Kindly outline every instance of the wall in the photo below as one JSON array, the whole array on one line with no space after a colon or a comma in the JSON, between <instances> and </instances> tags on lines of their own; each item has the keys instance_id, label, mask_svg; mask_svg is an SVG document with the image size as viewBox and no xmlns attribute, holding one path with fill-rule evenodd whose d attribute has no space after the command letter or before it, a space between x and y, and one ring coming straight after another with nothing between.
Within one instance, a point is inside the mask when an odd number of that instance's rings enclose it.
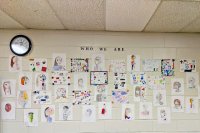
<instances>
[{"instance_id":1,"label":"wall","mask_svg":"<svg viewBox=\"0 0 200 133\"><path fill-rule=\"evenodd\" d=\"M126 48L126 52L114 52L110 48L108 51L104 52L107 62L111 59L126 59L126 55L133 53L141 55L141 60L151 58L155 59L172 58L178 60L183 58L196 59L198 68L197 70L199 73L200 49L200 34L182 34L138 33L92 32L60 31L21 30L0 30L0 80L4 78L12 78L17 79L18 75L8 72L8 58L10 54L9 43L12 37L17 34L24 34L29 36L33 43L33 48L32 53L28 56L23 58L23 70L28 72L28 61L29 57L39 57L48 58L48 63L50 67L51 65L52 52L63 52L67 54L68 70L69 68L69 58L74 57L87 57L91 58L93 52L88 52L80 51L79 46L88 46L115 47L122 47ZM16 120L7 121L9 120L1 121L1 133L10 133L14 132L23 133L33 133L37 132L56 133L64 133L68 132L72 133L81 132L96 132L100 133L105 132L130 132L134 133L145 132L151 133L160 132L168 132L172 133L179 132L183 133L196 132L200 132L200 113L196 114L176 113L172 113L172 120L170 124L158 125L156 119L157 114L155 106L153 113L153 120L138 120L138 104L135 102L137 116L136 120L130 122L128 121L121 121L121 110L120 105L117 104L113 105L113 120L98 120L94 123L81 123L81 107L76 106L74 109L74 114L76 114L73 121L65 122L58 121L53 124L39 123L38 127L29 128L24 126L23 121L23 109L16 109ZM175 77L180 77L185 78L185 74L179 72L179 66L178 61L176 61L175 70ZM170 106L170 78L167 78L167 105ZM192 91L185 89L185 96L197 96L197 90ZM148 91L148 100L152 101L152 92ZM112 82L109 82L109 96L111 93ZM133 95L130 93L129 98L132 104L133 102ZM68 89L72 90L73 85ZM111 74L108 79L112 79ZM131 85L127 87L131 90ZM32 107L40 109L40 108L36 106ZM68 98L70 102L72 97ZM57 115L55 119L59 119Z\"/></svg>"}]
</instances>

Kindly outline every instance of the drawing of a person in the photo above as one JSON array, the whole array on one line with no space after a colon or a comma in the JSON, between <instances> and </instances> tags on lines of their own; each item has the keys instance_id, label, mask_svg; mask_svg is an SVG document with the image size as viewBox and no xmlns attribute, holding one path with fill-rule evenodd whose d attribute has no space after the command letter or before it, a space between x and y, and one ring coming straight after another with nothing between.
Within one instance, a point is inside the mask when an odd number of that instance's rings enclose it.
<instances>
[{"instance_id":1,"label":"drawing of a person","mask_svg":"<svg viewBox=\"0 0 200 133\"><path fill-rule=\"evenodd\" d=\"M140 97L141 93L140 88L139 86L136 86L135 91L135 97Z\"/></svg>"},{"instance_id":2,"label":"drawing of a person","mask_svg":"<svg viewBox=\"0 0 200 133\"><path fill-rule=\"evenodd\" d=\"M195 82L196 82L195 78L194 77L190 77L188 81L189 85L189 88L196 88Z\"/></svg>"},{"instance_id":3,"label":"drawing of a person","mask_svg":"<svg viewBox=\"0 0 200 133\"><path fill-rule=\"evenodd\" d=\"M96 56L98 57L95 57L94 62L95 66L94 67L94 71L102 71L102 65L101 67L102 63L102 58L100 56Z\"/></svg>"},{"instance_id":4,"label":"drawing of a person","mask_svg":"<svg viewBox=\"0 0 200 133\"><path fill-rule=\"evenodd\" d=\"M32 123L34 118L34 113L33 112L29 112L28 114L29 122Z\"/></svg>"},{"instance_id":5,"label":"drawing of a person","mask_svg":"<svg viewBox=\"0 0 200 133\"><path fill-rule=\"evenodd\" d=\"M91 109L87 109L85 113L85 115L88 119L89 118L92 116L92 110Z\"/></svg>"},{"instance_id":6,"label":"drawing of a person","mask_svg":"<svg viewBox=\"0 0 200 133\"><path fill-rule=\"evenodd\" d=\"M150 114L149 109L148 111L148 106L145 104L144 103L142 107L143 107L142 113L141 111L142 115L147 116Z\"/></svg>"},{"instance_id":7,"label":"drawing of a person","mask_svg":"<svg viewBox=\"0 0 200 133\"><path fill-rule=\"evenodd\" d=\"M131 55L131 70L134 70L136 64L135 61L135 57L136 59L135 55Z\"/></svg>"},{"instance_id":8,"label":"drawing of a person","mask_svg":"<svg viewBox=\"0 0 200 133\"><path fill-rule=\"evenodd\" d=\"M11 104L9 103L8 102L5 106L5 110L6 112L10 112L12 108Z\"/></svg>"},{"instance_id":9,"label":"drawing of a person","mask_svg":"<svg viewBox=\"0 0 200 133\"><path fill-rule=\"evenodd\" d=\"M162 100L163 100L163 95L160 93L159 92L156 96L156 103L160 104L158 105L163 105L164 104Z\"/></svg>"},{"instance_id":10,"label":"drawing of a person","mask_svg":"<svg viewBox=\"0 0 200 133\"><path fill-rule=\"evenodd\" d=\"M47 78L45 74L39 74L36 79L36 85L39 90L46 90L46 82Z\"/></svg>"},{"instance_id":11,"label":"drawing of a person","mask_svg":"<svg viewBox=\"0 0 200 133\"><path fill-rule=\"evenodd\" d=\"M10 81L7 81L3 82L3 89L4 95L7 95L5 96L10 95L11 95L11 82Z\"/></svg>"},{"instance_id":12,"label":"drawing of a person","mask_svg":"<svg viewBox=\"0 0 200 133\"><path fill-rule=\"evenodd\" d=\"M175 99L174 102L174 108L177 109L182 109L182 107L180 99Z\"/></svg>"},{"instance_id":13,"label":"drawing of a person","mask_svg":"<svg viewBox=\"0 0 200 133\"><path fill-rule=\"evenodd\" d=\"M54 114L54 109L50 107L46 107L48 108L45 108L44 113L44 115L48 123L52 123L53 121L52 115Z\"/></svg>"},{"instance_id":14,"label":"drawing of a person","mask_svg":"<svg viewBox=\"0 0 200 133\"><path fill-rule=\"evenodd\" d=\"M62 57L58 56L55 58L53 69L55 71L64 71L65 70L65 66L63 66L63 61Z\"/></svg>"},{"instance_id":15,"label":"drawing of a person","mask_svg":"<svg viewBox=\"0 0 200 133\"><path fill-rule=\"evenodd\" d=\"M68 106L63 106L63 112L62 110L63 114L63 120L66 120L64 121L68 120L69 115L70 117L71 112Z\"/></svg>"},{"instance_id":16,"label":"drawing of a person","mask_svg":"<svg viewBox=\"0 0 200 133\"><path fill-rule=\"evenodd\" d=\"M131 118L131 109L129 108L125 108L124 119L126 120L130 120Z\"/></svg>"},{"instance_id":17,"label":"drawing of a person","mask_svg":"<svg viewBox=\"0 0 200 133\"><path fill-rule=\"evenodd\" d=\"M18 63L18 57L16 56L12 56L10 62L10 66L12 70L20 70L20 67Z\"/></svg>"},{"instance_id":18,"label":"drawing of a person","mask_svg":"<svg viewBox=\"0 0 200 133\"><path fill-rule=\"evenodd\" d=\"M84 84L83 78L79 78L78 81L78 89L85 89L84 86L83 82Z\"/></svg>"},{"instance_id":19,"label":"drawing of a person","mask_svg":"<svg viewBox=\"0 0 200 133\"><path fill-rule=\"evenodd\" d=\"M23 108L27 108L26 107L28 103L29 97L27 92L25 91L21 91L19 93L18 100L19 106L20 104Z\"/></svg>"},{"instance_id":20,"label":"drawing of a person","mask_svg":"<svg viewBox=\"0 0 200 133\"><path fill-rule=\"evenodd\" d=\"M65 98L66 98L66 89L64 88L58 88L56 92L56 99Z\"/></svg>"},{"instance_id":21,"label":"drawing of a person","mask_svg":"<svg viewBox=\"0 0 200 133\"><path fill-rule=\"evenodd\" d=\"M192 98L189 99L190 109L194 108L194 99Z\"/></svg>"},{"instance_id":22,"label":"drawing of a person","mask_svg":"<svg viewBox=\"0 0 200 133\"><path fill-rule=\"evenodd\" d=\"M101 109L101 114L104 115L107 113L106 104L104 103L102 108Z\"/></svg>"},{"instance_id":23,"label":"drawing of a person","mask_svg":"<svg viewBox=\"0 0 200 133\"><path fill-rule=\"evenodd\" d=\"M173 83L173 88L175 91L176 92L180 92L181 90L180 91L181 85L181 83L177 81Z\"/></svg>"},{"instance_id":24,"label":"drawing of a person","mask_svg":"<svg viewBox=\"0 0 200 133\"><path fill-rule=\"evenodd\" d=\"M22 76L21 79L21 85L25 86L26 85L29 83L29 78L26 76Z\"/></svg>"},{"instance_id":25,"label":"drawing of a person","mask_svg":"<svg viewBox=\"0 0 200 133\"><path fill-rule=\"evenodd\" d=\"M168 114L166 112L163 108L161 111L160 109L160 117L162 121L166 121L167 119L166 115Z\"/></svg>"}]
</instances>

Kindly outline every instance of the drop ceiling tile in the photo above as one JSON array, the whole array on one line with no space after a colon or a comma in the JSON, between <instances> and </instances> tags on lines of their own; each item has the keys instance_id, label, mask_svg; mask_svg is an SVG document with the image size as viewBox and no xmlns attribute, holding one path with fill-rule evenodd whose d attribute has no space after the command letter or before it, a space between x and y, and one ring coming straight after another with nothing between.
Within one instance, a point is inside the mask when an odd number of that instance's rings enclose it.
<instances>
[{"instance_id":1,"label":"drop ceiling tile","mask_svg":"<svg viewBox=\"0 0 200 133\"><path fill-rule=\"evenodd\" d=\"M63 29L64 27L58 19L53 11L50 7L47 1L43 0L0 0L0 6L1 10L8 14L8 15L12 17L23 25L27 28L44 29Z\"/></svg>"},{"instance_id":2,"label":"drop ceiling tile","mask_svg":"<svg viewBox=\"0 0 200 133\"><path fill-rule=\"evenodd\" d=\"M200 15L199 18L194 21L190 24L181 30L181 32L200 32Z\"/></svg>"},{"instance_id":3,"label":"drop ceiling tile","mask_svg":"<svg viewBox=\"0 0 200 133\"><path fill-rule=\"evenodd\" d=\"M60 18L67 29L76 30L104 30L105 24L105 1L103 0L48 0L50 4L59 17Z\"/></svg>"},{"instance_id":4,"label":"drop ceiling tile","mask_svg":"<svg viewBox=\"0 0 200 133\"><path fill-rule=\"evenodd\" d=\"M5 29L11 29L9 28L18 29L23 29L24 27L16 21L12 19L12 18L2 11L0 9L0 28Z\"/></svg>"},{"instance_id":5,"label":"drop ceiling tile","mask_svg":"<svg viewBox=\"0 0 200 133\"><path fill-rule=\"evenodd\" d=\"M171 1L167 0L169 1L163 1L159 7L149 23L148 24L145 29L145 31L160 32L176 32L180 31L183 27L187 25L194 20L200 15L200 2L190 1Z\"/></svg>"},{"instance_id":6,"label":"drop ceiling tile","mask_svg":"<svg viewBox=\"0 0 200 133\"><path fill-rule=\"evenodd\" d=\"M155 11L160 2L160 0L106 0L106 30L117 31L142 31L145 26Z\"/></svg>"}]
</instances>

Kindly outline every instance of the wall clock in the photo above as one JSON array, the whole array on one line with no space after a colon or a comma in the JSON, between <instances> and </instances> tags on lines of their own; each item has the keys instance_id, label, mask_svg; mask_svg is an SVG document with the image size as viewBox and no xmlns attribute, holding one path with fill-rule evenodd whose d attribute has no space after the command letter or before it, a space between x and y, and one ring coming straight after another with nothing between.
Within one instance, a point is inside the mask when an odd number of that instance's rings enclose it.
<instances>
[{"instance_id":1,"label":"wall clock","mask_svg":"<svg viewBox=\"0 0 200 133\"><path fill-rule=\"evenodd\" d=\"M26 55L31 51L32 45L31 41L27 36L23 35L18 35L14 37L13 37L11 41L10 42L10 49L15 55L20 56L24 56Z\"/></svg>"}]
</instances>

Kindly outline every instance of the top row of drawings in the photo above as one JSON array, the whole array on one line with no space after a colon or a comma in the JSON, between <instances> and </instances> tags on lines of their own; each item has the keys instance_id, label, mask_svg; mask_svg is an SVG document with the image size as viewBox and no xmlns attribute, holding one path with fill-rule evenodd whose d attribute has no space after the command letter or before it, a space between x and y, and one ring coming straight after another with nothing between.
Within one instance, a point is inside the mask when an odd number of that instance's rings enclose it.
<instances>
[{"instance_id":1,"label":"top row of drawings","mask_svg":"<svg viewBox=\"0 0 200 133\"><path fill-rule=\"evenodd\" d=\"M175 63L175 59L143 59L141 64L140 62L140 56L138 55L128 55L127 58L127 63L125 60L121 60L117 59L109 60L108 68L106 68L105 62L105 58L104 54L94 54L93 53L92 58L71 58L70 63L71 68L70 69L71 72L79 72L100 71L107 71L116 73L125 73L126 71L131 72L139 72L141 67L140 66L142 63L142 68L144 68L140 71L149 72L157 72L161 71L162 76L174 76ZM67 70L66 65L67 64L66 59L66 55L62 53L54 53L53 56L52 63L52 67L48 70L53 71L65 71ZM30 71L39 71L46 72L47 70L47 59L41 58L32 58L34 59L29 59L29 67ZM181 59L183 60L179 60L180 64L180 72L196 72L196 60L188 59ZM22 61L21 57L14 56L10 56L9 61L9 71L13 72L17 72L22 70Z\"/></svg>"}]
</instances>

